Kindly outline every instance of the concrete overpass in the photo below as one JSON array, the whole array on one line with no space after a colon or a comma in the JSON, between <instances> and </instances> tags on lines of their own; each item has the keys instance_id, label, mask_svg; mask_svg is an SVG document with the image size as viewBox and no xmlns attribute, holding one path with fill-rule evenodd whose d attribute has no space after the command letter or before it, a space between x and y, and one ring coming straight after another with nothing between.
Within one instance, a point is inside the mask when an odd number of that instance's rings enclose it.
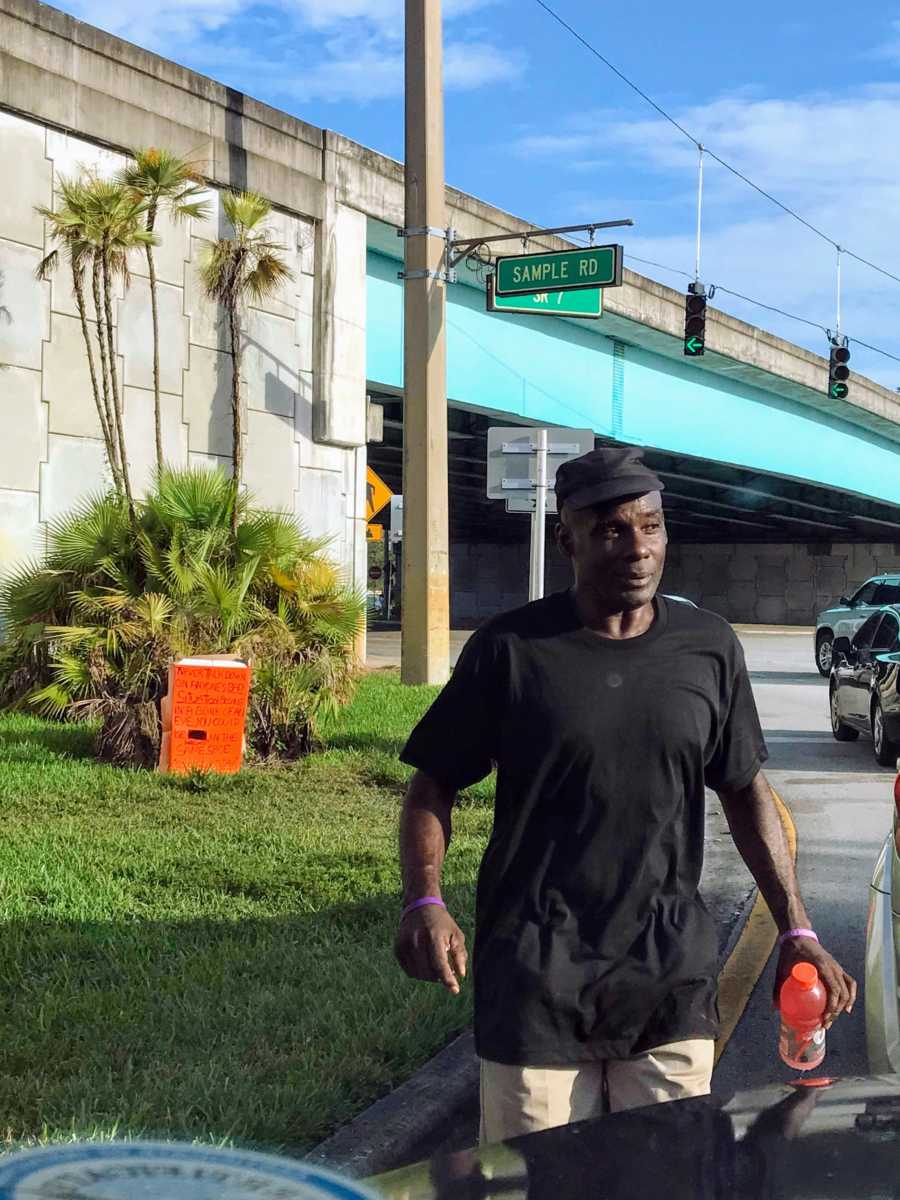
<instances>
[{"instance_id":1,"label":"concrete overpass","mask_svg":"<svg viewBox=\"0 0 900 1200\"><path fill-rule=\"evenodd\" d=\"M268 505L295 510L314 532L328 533L356 582L364 582L363 472L366 456L396 484L402 423L401 292L397 276L403 215L403 166L336 134L312 126L31 0L0 0L0 151L20 168L0 197L0 268L10 321L0 326L10 437L0 453L0 560L37 549L47 520L103 480L97 438L87 413L71 411L77 344L71 337L72 307L60 286L34 283L31 270L45 243L33 206L51 201L53 176L86 161L111 170L131 146L158 144L203 162L214 203L221 187L258 189L277 205L279 235L289 244L297 287L254 315L253 354L248 356L248 483ZM607 292L605 316L597 323L486 314L481 281L465 269L449 291L448 381L455 591L470 596L496 546L508 545L508 568L468 606L476 616L515 597L523 525L482 498L483 429L493 421L590 426L599 439L641 443L666 477L671 525L681 559L735 562L736 583L756 580L764 555L780 555L785 581L804 585L779 610L781 617L809 620L815 604L895 559L900 539L900 396L853 374L847 401L828 400L826 360L711 308L705 359L686 362L681 355L683 296L626 269L624 287ZM172 456L182 461L228 464L226 371L214 313L205 312L196 284L197 247L223 227L216 220L186 231L169 231L163 330L172 366L166 417ZM142 430L148 381L141 333L140 270L131 293L118 307L119 344L140 469L147 476ZM449 219L461 238L529 230L527 222L449 188ZM746 586L731 599L715 568L716 593L698 585L692 592L737 619L767 619ZM366 393L386 405L387 440L366 448ZM566 243L549 238L534 247L563 248Z\"/></svg>"}]
</instances>

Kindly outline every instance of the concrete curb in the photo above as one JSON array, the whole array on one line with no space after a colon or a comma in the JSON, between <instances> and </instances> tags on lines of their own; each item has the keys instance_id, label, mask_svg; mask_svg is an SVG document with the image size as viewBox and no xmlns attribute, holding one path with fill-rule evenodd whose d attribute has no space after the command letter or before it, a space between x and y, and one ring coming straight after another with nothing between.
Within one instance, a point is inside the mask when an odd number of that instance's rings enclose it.
<instances>
[{"instance_id":1,"label":"concrete curb","mask_svg":"<svg viewBox=\"0 0 900 1200\"><path fill-rule=\"evenodd\" d=\"M364 1178L391 1170L414 1160L416 1146L432 1140L438 1131L452 1128L457 1113L470 1106L479 1086L479 1061L475 1053L473 1033L468 1031L455 1039L409 1079L389 1094L376 1102L305 1156L307 1161L336 1170L357 1178ZM753 887L737 907L730 930L720 955L720 974L739 940L754 904L757 893Z\"/></svg>"},{"instance_id":2,"label":"concrete curb","mask_svg":"<svg viewBox=\"0 0 900 1200\"><path fill-rule=\"evenodd\" d=\"M468 1031L459 1036L395 1090L372 1105L305 1156L309 1162L343 1172L357 1178L378 1174L410 1161L415 1146L426 1140L437 1130L450 1124L458 1110L470 1103L479 1086L479 1061L475 1053L473 1032Z\"/></svg>"}]
</instances>

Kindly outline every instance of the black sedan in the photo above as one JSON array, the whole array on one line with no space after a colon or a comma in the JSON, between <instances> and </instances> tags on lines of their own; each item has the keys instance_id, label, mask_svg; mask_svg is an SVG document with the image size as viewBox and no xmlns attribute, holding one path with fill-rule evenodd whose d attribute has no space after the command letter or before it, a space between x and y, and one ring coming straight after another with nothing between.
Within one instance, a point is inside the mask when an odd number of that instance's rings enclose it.
<instances>
[{"instance_id":1,"label":"black sedan","mask_svg":"<svg viewBox=\"0 0 900 1200\"><path fill-rule=\"evenodd\" d=\"M889 605L872 614L851 639L840 637L835 639L830 684L830 708L832 731L838 741L855 741L861 732L872 736L876 761L882 766L893 766L900 754L900 605Z\"/></svg>"}]
</instances>

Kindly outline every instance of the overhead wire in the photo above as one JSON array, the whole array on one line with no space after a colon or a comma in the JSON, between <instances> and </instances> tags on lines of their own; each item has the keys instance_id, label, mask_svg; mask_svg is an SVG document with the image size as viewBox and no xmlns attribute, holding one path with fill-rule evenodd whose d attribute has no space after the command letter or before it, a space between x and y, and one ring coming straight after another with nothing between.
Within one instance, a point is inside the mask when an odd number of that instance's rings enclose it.
<instances>
[{"instance_id":1,"label":"overhead wire","mask_svg":"<svg viewBox=\"0 0 900 1200\"><path fill-rule=\"evenodd\" d=\"M714 284L715 291L726 294L750 304L767 310L825 333L829 333L827 327L820 323L738 292L719 284ZM626 252L626 259L663 270L690 279L694 278L690 272L651 260L647 260ZM900 362L899 356L855 337L848 336L848 341L895 361Z\"/></svg>"},{"instance_id":2,"label":"overhead wire","mask_svg":"<svg viewBox=\"0 0 900 1200\"><path fill-rule=\"evenodd\" d=\"M828 327L818 322L751 297L719 284L715 284L711 286L717 292L721 292L752 305L761 308L828 334ZM653 267L659 270L691 280L695 278L691 272L652 260L645 259L626 251L624 256L627 261ZM900 362L899 356L859 339L848 335L848 341L894 361ZM585 246L589 244L585 238L572 234L567 239L577 244Z\"/></svg>"},{"instance_id":3,"label":"overhead wire","mask_svg":"<svg viewBox=\"0 0 900 1200\"><path fill-rule=\"evenodd\" d=\"M720 285L715 285L716 292L720 291L751 304L804 324L827 334L827 327L817 322L747 296Z\"/></svg>"},{"instance_id":4,"label":"overhead wire","mask_svg":"<svg viewBox=\"0 0 900 1200\"><path fill-rule=\"evenodd\" d=\"M685 137L725 169L831 246L871 269L898 283L900 279L899 275L867 259L844 246L793 209L756 183L747 175L711 150L619 69L544 0L535 0L536 4L668 122Z\"/></svg>"}]
</instances>

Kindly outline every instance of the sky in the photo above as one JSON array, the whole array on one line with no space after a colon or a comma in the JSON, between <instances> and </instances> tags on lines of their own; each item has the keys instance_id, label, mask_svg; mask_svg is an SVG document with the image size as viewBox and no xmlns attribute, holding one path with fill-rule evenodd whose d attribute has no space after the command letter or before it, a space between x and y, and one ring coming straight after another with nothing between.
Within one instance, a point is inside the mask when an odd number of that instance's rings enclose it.
<instances>
[{"instance_id":1,"label":"sky","mask_svg":"<svg viewBox=\"0 0 900 1200\"><path fill-rule=\"evenodd\" d=\"M655 0L545 0L562 18L704 145L842 246L900 278L900 2L857 0L852 9L839 0L758 0L752 5L697 0L686 6ZM631 268L682 290L694 271L698 150L545 12L536 0L443 0L447 182L543 227L632 217L635 227L615 232ZM61 0L65 11L324 128L330 128L397 159L403 156L403 0ZM725 288L834 330L836 321L836 250L707 156L705 161L701 279L720 288L712 304L823 354L828 349L825 332L726 294ZM900 283L843 255L841 331L900 358ZM851 342L851 368L900 389L900 362Z\"/></svg>"}]
</instances>

